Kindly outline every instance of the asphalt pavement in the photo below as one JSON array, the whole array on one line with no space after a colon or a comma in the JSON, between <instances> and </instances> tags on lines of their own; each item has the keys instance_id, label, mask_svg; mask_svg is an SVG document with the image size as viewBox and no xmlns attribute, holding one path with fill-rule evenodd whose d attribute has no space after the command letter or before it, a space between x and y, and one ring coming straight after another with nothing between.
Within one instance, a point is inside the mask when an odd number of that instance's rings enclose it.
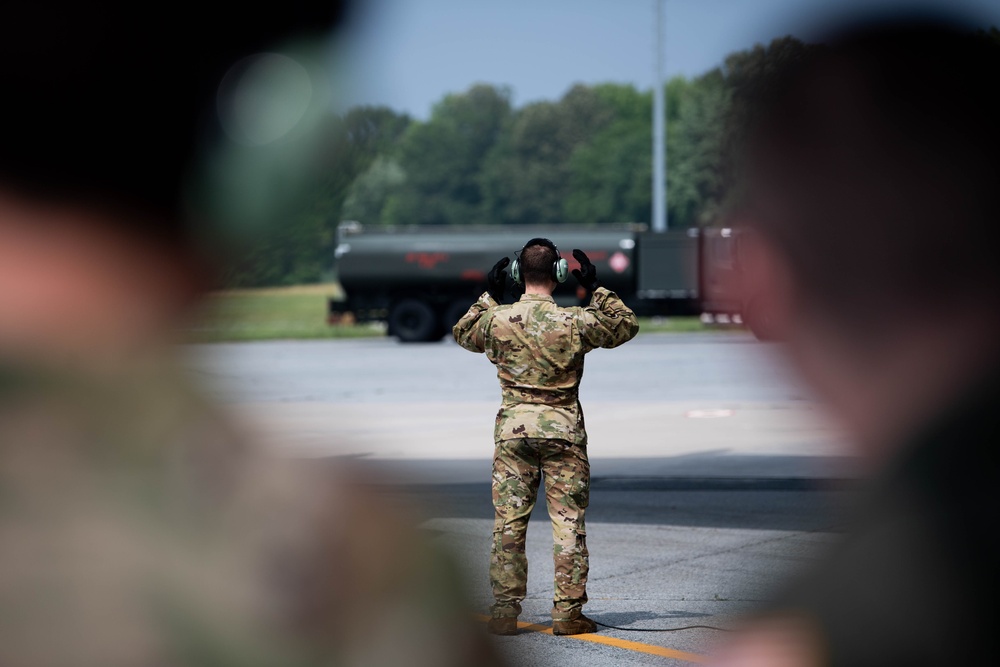
<instances>
[{"instance_id":1,"label":"asphalt pavement","mask_svg":"<svg viewBox=\"0 0 1000 667\"><path fill-rule=\"evenodd\" d=\"M738 333L646 334L615 350L598 350L589 355L581 395L589 429L593 484L587 520L591 567L587 613L607 626L596 636L602 643L545 635L551 602L551 541L544 503L536 506L528 534L529 590L521 620L535 626L497 641L512 665L689 664L705 654L725 632L713 629L663 630L694 625L729 627L813 558L817 550L836 537L855 471L838 434L779 358L775 348ZM387 339L205 344L184 349L186 362L204 390L254 427L262 445L283 456L346 456L369 465L386 481L385 492L424 509L424 530L459 553L476 607L486 614L490 600L486 574L492 518L489 484L493 419L500 400L494 369L484 357L466 352L452 342L406 345Z\"/></svg>"}]
</instances>

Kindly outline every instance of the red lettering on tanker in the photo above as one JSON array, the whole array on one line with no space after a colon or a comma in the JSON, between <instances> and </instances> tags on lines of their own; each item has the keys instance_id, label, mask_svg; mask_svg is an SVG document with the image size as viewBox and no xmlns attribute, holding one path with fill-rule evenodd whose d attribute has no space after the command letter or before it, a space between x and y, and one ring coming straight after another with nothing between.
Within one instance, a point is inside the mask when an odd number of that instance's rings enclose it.
<instances>
[{"instance_id":1,"label":"red lettering on tanker","mask_svg":"<svg viewBox=\"0 0 1000 667\"><path fill-rule=\"evenodd\" d=\"M591 261L595 263L606 260L608 257L608 251L590 251L584 250L585 253ZM566 257L570 270L581 268L579 262L571 256Z\"/></svg>"},{"instance_id":2,"label":"red lettering on tanker","mask_svg":"<svg viewBox=\"0 0 1000 667\"><path fill-rule=\"evenodd\" d=\"M437 252L430 253L428 252L410 252L405 255L405 262L417 264L419 268L428 270L432 269L438 264L447 261L450 257L449 253Z\"/></svg>"},{"instance_id":3,"label":"red lettering on tanker","mask_svg":"<svg viewBox=\"0 0 1000 667\"><path fill-rule=\"evenodd\" d=\"M486 280L486 274L482 271L474 269L465 269L460 274L460 279L465 281L482 282Z\"/></svg>"}]
</instances>

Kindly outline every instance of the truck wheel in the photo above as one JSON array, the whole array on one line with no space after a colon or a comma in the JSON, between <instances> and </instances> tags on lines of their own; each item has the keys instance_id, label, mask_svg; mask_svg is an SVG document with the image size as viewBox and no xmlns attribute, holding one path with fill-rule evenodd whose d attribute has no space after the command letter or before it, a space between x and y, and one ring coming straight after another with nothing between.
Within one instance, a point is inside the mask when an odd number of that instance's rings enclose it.
<instances>
[{"instance_id":1,"label":"truck wheel","mask_svg":"<svg viewBox=\"0 0 1000 667\"><path fill-rule=\"evenodd\" d=\"M393 332L401 342L423 342L435 340L441 337L438 319L430 305L419 299L404 299L394 304L389 317L389 330Z\"/></svg>"},{"instance_id":2,"label":"truck wheel","mask_svg":"<svg viewBox=\"0 0 1000 667\"><path fill-rule=\"evenodd\" d=\"M744 322L757 339L763 342L768 342L777 340L777 333L775 329L773 320L762 300L758 299L753 299L744 307L742 315Z\"/></svg>"},{"instance_id":3,"label":"truck wheel","mask_svg":"<svg viewBox=\"0 0 1000 667\"><path fill-rule=\"evenodd\" d=\"M444 310L441 322L442 326L446 329L446 332L450 333L455 324L463 317L472 305L472 301L457 300L448 305Z\"/></svg>"}]
</instances>

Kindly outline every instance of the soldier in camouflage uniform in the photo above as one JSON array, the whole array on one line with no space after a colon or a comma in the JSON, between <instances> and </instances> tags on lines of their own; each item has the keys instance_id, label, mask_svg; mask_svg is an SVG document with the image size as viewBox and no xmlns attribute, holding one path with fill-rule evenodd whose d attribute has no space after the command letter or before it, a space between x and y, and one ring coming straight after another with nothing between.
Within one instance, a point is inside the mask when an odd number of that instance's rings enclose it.
<instances>
[{"instance_id":1,"label":"soldier in camouflage uniform","mask_svg":"<svg viewBox=\"0 0 1000 667\"><path fill-rule=\"evenodd\" d=\"M572 251L582 267L572 273L593 296L587 307L560 308L550 294L568 274L567 263L548 239L531 239L510 269L516 282L524 282L525 292L518 302L501 306L508 262L504 257L489 274L489 288L452 329L456 341L467 350L484 353L496 366L502 392L502 404L496 419L492 495L496 512L491 551L490 578L495 599L489 629L496 634L513 634L526 592L527 572L525 541L528 520L542 479L553 529L555 580L553 627L554 634L574 634L597 631L595 623L582 614L589 566L584 516L589 500L590 473L584 419L578 395L586 353L595 348L614 348L633 338L639 328L634 313L612 292L596 285L596 270L582 250Z\"/></svg>"}]
</instances>

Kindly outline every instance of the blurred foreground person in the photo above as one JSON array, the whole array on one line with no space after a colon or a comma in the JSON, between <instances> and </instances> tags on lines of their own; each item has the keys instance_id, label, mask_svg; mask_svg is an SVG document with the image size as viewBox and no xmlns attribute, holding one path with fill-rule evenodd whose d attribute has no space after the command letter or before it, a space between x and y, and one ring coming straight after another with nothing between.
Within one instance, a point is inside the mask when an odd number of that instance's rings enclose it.
<instances>
[{"instance_id":1,"label":"blurred foreground person","mask_svg":"<svg viewBox=\"0 0 1000 667\"><path fill-rule=\"evenodd\" d=\"M287 179L273 197L252 200L261 207L275 203L294 187L291 177L310 164L301 147L318 144L310 125L325 112L314 108L324 81L311 70L304 46L285 41L292 35L320 38L341 18L341 4L292 2L271 8L220 3L193 16L175 8L93 3L17 3L0 11L5 30L0 52L4 97L0 138L0 665L136 666L141 665L492 665L481 649L486 636L472 633L449 563L417 536L405 516L339 466L279 460L251 450L241 432L200 399L170 359L169 338L207 283L207 253L221 251L227 224L275 214L276 209L251 211L233 193L254 197L269 181L227 189L234 179L269 175L276 165Z\"/></svg>"},{"instance_id":2,"label":"blurred foreground person","mask_svg":"<svg viewBox=\"0 0 1000 667\"><path fill-rule=\"evenodd\" d=\"M792 361L848 435L869 472L868 487L854 522L814 569L748 625L716 659L723 666L844 665L967 665L995 663L997 578L1000 463L995 451L1000 439L1000 137L1000 58L996 40L956 25L923 19L860 25L839 32L803 60L772 78L762 92L747 152L744 267L753 290L768 299L772 320Z\"/></svg>"}]
</instances>

